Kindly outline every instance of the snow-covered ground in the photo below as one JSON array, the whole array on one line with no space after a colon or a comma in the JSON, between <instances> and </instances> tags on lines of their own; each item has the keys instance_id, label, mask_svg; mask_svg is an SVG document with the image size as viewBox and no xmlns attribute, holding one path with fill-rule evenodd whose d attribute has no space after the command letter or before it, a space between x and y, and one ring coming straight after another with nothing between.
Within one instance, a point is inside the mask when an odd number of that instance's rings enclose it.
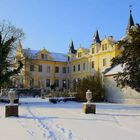
<instances>
[{"instance_id":1,"label":"snow-covered ground","mask_svg":"<svg viewBox=\"0 0 140 140\"><path fill-rule=\"evenodd\" d=\"M97 109L97 114L86 114L82 113L82 103L69 102L53 104L49 103L47 99L31 98L20 99L21 104L19 107L19 118L13 117L5 118L5 104L0 103L0 139L3 140L140 140L140 105L124 105L120 104L100 103L96 103Z\"/></svg>"}]
</instances>

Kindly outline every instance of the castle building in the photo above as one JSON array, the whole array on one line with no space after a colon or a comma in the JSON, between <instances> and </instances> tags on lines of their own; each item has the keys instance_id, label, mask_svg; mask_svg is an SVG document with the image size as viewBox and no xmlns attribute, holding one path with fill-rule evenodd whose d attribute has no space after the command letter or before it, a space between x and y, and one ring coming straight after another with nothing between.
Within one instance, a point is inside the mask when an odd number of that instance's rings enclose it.
<instances>
[{"instance_id":1,"label":"castle building","mask_svg":"<svg viewBox=\"0 0 140 140\"><path fill-rule=\"evenodd\" d=\"M20 83L22 83L23 87L28 88L44 88L48 89L52 86L56 86L59 89L64 88L68 88L66 89L72 88L75 84L75 83L88 76L93 76L97 72L104 73L111 65L111 59L121 54L121 47L117 45L115 39L114 41L113 36L106 37L106 35L101 41L98 30L96 30L95 34L94 34L92 43L88 49L81 46L76 50L75 50L73 41L70 42L69 49L67 53L67 54L56 53L50 52L44 48L45 49L39 50L23 49L22 46L20 42L17 46L16 58L17 60L22 58L22 60L24 64L24 66L19 76L20 76ZM129 30L134 24L133 18L130 10L130 16L128 22L128 24L126 30L126 34L127 34Z\"/></svg>"},{"instance_id":2,"label":"castle building","mask_svg":"<svg viewBox=\"0 0 140 140\"><path fill-rule=\"evenodd\" d=\"M19 43L17 47L16 58L17 60L22 58L22 61L24 65L20 75L20 81L25 88L44 88L49 89L50 87L55 85L55 87L59 88L66 87L67 80L68 78L67 59L65 54L49 52L45 48L41 50L32 50L28 48L29 49L22 49L22 45Z\"/></svg>"}]
</instances>

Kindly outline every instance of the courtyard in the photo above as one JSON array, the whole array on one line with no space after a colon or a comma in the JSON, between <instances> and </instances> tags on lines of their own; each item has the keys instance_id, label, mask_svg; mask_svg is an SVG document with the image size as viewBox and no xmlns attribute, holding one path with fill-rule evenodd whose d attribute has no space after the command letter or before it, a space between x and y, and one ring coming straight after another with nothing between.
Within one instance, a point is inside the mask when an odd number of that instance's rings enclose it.
<instances>
[{"instance_id":1,"label":"courtyard","mask_svg":"<svg viewBox=\"0 0 140 140\"><path fill-rule=\"evenodd\" d=\"M48 99L32 98L20 98L19 113L19 117L11 117L5 118L5 104L0 102L0 125L1 123L0 131L2 140L9 140L7 139L14 140L104 140L119 140L117 139L124 140L139 140L140 136L139 129L140 131L140 105L126 105L122 104L104 103L95 103L97 108L96 114L84 114L82 111L82 103L72 102L62 102L55 104L49 103Z\"/></svg>"}]
</instances>

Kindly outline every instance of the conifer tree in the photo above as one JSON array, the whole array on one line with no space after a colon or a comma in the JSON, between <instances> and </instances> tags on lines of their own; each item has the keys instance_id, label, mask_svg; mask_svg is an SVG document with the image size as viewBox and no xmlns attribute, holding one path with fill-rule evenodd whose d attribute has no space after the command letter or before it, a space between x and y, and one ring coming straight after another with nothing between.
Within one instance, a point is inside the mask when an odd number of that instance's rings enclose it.
<instances>
[{"instance_id":1,"label":"conifer tree","mask_svg":"<svg viewBox=\"0 0 140 140\"><path fill-rule=\"evenodd\" d=\"M14 75L19 73L23 65L21 61L19 59L18 64L17 68L16 66L15 68L14 58L15 60L14 52L16 48L17 47L15 47L18 40L23 38L24 34L22 30L22 29L17 28L10 23L8 23L4 21L3 21L1 22L0 23L0 90L4 83L5 83L9 81L10 77Z\"/></svg>"},{"instance_id":2,"label":"conifer tree","mask_svg":"<svg viewBox=\"0 0 140 140\"><path fill-rule=\"evenodd\" d=\"M137 91L140 91L140 27L137 23L137 26L132 26L134 27L130 29L128 35L122 40L118 42L118 45L121 47L122 51L122 55L112 59L112 67L116 65L121 64L123 67L123 73L118 73L115 77L117 84L122 87L128 86Z\"/></svg>"}]
</instances>

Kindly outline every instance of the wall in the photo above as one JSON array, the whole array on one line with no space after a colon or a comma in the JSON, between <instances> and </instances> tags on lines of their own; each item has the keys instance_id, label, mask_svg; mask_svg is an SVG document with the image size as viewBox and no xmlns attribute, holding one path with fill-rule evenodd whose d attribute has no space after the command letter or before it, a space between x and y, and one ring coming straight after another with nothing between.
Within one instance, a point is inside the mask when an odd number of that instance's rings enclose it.
<instances>
[{"instance_id":1,"label":"wall","mask_svg":"<svg viewBox=\"0 0 140 140\"><path fill-rule=\"evenodd\" d=\"M107 76L105 77L104 78L104 82L106 90L106 95L107 101L117 103L135 104L140 104L140 93L138 92L137 92L129 87L124 87L126 88L121 89L118 87L117 86L117 85L113 77L114 76Z\"/></svg>"}]
</instances>

